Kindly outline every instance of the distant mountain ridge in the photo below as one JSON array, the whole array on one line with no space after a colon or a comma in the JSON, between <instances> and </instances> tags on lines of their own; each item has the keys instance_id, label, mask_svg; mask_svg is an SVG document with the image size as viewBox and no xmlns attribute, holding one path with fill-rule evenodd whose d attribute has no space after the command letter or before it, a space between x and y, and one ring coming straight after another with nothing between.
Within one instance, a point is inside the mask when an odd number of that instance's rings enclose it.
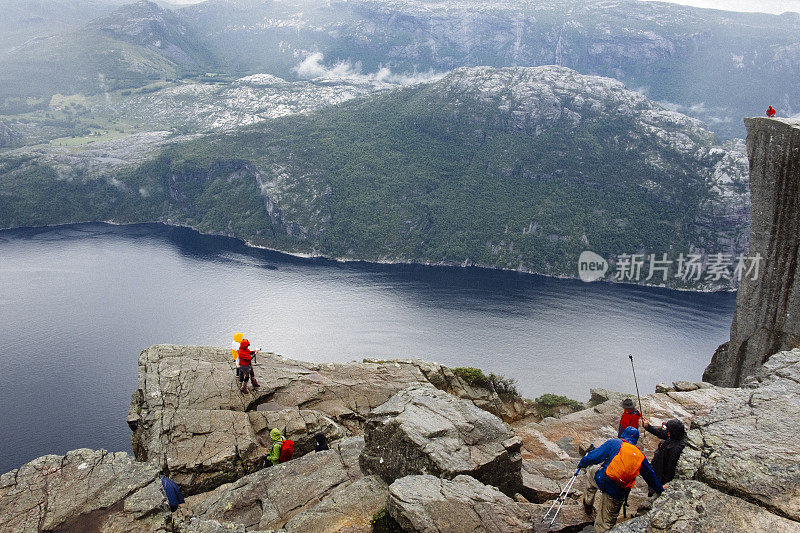
<instances>
[{"instance_id":1,"label":"distant mountain ridge","mask_svg":"<svg viewBox=\"0 0 800 533\"><path fill-rule=\"evenodd\" d=\"M177 65L187 68L209 69L213 67L215 60L213 54L203 46L201 41L194 31L177 13L146 0L141 0L135 3L126 5L106 16L91 22L88 28L113 39L142 47L155 52Z\"/></svg>"},{"instance_id":2,"label":"distant mountain ridge","mask_svg":"<svg viewBox=\"0 0 800 533\"><path fill-rule=\"evenodd\" d=\"M704 120L715 132L726 138L744 135L740 116L761 114L768 104L777 102L782 116L800 112L800 86L795 82L800 74L800 15L792 13L781 15L716 11L656 2L584 0L531 1L485 0L470 2L446 2L435 0L359 0L315 2L213 0L179 10L197 28L224 63L239 70L266 72L290 78L299 60L314 52L323 54L326 66L342 60L361 64L366 71L374 71L381 65L400 71L445 71L464 66L536 66L553 64L573 68L579 72L614 77L655 100L671 102L681 111Z\"/></svg>"},{"instance_id":3,"label":"distant mountain ridge","mask_svg":"<svg viewBox=\"0 0 800 533\"><path fill-rule=\"evenodd\" d=\"M52 94L90 94L131 87L140 87L155 81L177 78L185 74L203 72L214 67L214 56L174 12L160 8L155 3L144 1L125 5L80 27L39 40L31 41L0 57L0 105L8 105L8 99L44 98L46 104Z\"/></svg>"},{"instance_id":4,"label":"distant mountain ridge","mask_svg":"<svg viewBox=\"0 0 800 533\"><path fill-rule=\"evenodd\" d=\"M144 1L124 6L110 14L98 9L101 18L82 28L49 35L45 41L32 41L0 56L0 105L4 98L47 98L53 94L91 94L209 71L237 77L264 72L291 80L301 75L314 75L297 69L309 57L321 58L317 70L332 69L339 62L366 73L389 67L394 73L445 72L463 66L536 66L553 64L572 68L582 73L613 77L680 112L702 119L721 138L742 137L741 116L761 114L768 104L774 105L783 117L800 112L800 41L800 14L773 15L716 11L655 2L586 0L441 2L433 0L264 1L211 0L172 10ZM86 9L78 15L62 15L74 21L86 16Z\"/></svg>"},{"instance_id":5,"label":"distant mountain ridge","mask_svg":"<svg viewBox=\"0 0 800 533\"><path fill-rule=\"evenodd\" d=\"M5 53L31 40L54 35L85 24L92 19L111 11L127 0L0 0L0 55Z\"/></svg>"}]
</instances>

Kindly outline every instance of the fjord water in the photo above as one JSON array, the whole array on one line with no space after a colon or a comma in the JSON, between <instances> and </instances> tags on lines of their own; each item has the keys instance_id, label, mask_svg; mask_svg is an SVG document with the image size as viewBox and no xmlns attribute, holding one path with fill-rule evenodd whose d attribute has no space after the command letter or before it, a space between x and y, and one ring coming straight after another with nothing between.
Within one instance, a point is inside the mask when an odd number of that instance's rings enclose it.
<instances>
[{"instance_id":1,"label":"fjord water","mask_svg":"<svg viewBox=\"0 0 800 533\"><path fill-rule=\"evenodd\" d=\"M41 455L83 447L130 451L130 431L125 422L130 396L136 387L138 352L155 343L230 345L233 331L244 331L255 345L293 358L323 362L359 360L363 358L423 358L451 366L474 366L517 379L521 393L532 398L548 391L586 400L591 386L635 392L627 353L634 353L640 388L646 394L661 380L698 380L714 349L727 338L736 296L728 293L703 294L602 283L593 284L483 269L347 263L297 258L248 247L234 239L200 235L191 230L157 225L119 226L85 224L52 228L0 231L0 473Z\"/></svg>"}]
</instances>

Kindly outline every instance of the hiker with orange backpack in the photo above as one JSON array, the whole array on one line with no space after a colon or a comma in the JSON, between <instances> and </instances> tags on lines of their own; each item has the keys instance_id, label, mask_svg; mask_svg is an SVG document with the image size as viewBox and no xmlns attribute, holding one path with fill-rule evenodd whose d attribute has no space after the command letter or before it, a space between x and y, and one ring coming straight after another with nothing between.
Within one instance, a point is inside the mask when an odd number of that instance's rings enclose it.
<instances>
[{"instance_id":1,"label":"hiker with orange backpack","mask_svg":"<svg viewBox=\"0 0 800 533\"><path fill-rule=\"evenodd\" d=\"M634 485L636 477L641 474L651 490L660 495L664 490L655 473L641 450L635 446L639 438L639 430L633 427L627 427L618 439L609 439L602 445L586 454L578 464L578 469L586 468L587 484L583 504L588 514L596 507L597 511L594 525L596 533L605 533L615 525L620 511L631 489Z\"/></svg>"}]
</instances>

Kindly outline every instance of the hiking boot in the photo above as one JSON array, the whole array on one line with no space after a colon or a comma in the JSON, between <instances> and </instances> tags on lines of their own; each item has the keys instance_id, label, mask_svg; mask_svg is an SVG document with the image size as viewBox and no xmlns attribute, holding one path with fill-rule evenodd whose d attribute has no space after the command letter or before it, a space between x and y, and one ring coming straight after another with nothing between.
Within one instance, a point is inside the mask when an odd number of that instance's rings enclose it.
<instances>
[{"instance_id":1,"label":"hiking boot","mask_svg":"<svg viewBox=\"0 0 800 533\"><path fill-rule=\"evenodd\" d=\"M248 394L247 383L248 382L242 382L240 389L242 393Z\"/></svg>"},{"instance_id":2,"label":"hiking boot","mask_svg":"<svg viewBox=\"0 0 800 533\"><path fill-rule=\"evenodd\" d=\"M260 388L260 385L255 379L251 379L253 389Z\"/></svg>"},{"instance_id":3,"label":"hiking boot","mask_svg":"<svg viewBox=\"0 0 800 533\"><path fill-rule=\"evenodd\" d=\"M586 514L591 515L593 512L593 505L588 505L584 498L582 499L583 508Z\"/></svg>"}]
</instances>

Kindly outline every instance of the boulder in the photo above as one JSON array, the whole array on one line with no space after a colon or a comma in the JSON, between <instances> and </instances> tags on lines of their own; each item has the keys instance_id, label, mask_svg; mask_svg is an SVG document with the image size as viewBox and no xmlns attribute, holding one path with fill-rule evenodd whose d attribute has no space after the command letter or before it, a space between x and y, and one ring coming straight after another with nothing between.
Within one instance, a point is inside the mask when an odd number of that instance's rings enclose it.
<instances>
[{"instance_id":1,"label":"boulder","mask_svg":"<svg viewBox=\"0 0 800 533\"><path fill-rule=\"evenodd\" d=\"M656 393L663 393L670 392L674 391L674 388L666 384L666 383L661 382L656 385L655 390Z\"/></svg>"},{"instance_id":2,"label":"boulder","mask_svg":"<svg viewBox=\"0 0 800 533\"><path fill-rule=\"evenodd\" d=\"M354 533L358 532L371 533L373 528L371 522L375 514L386 507L388 498L387 485L377 476L366 476L348 485L336 489L328 496L318 504L292 517L284 526L287 533Z\"/></svg>"},{"instance_id":3,"label":"boulder","mask_svg":"<svg viewBox=\"0 0 800 533\"><path fill-rule=\"evenodd\" d=\"M522 469L522 487L519 493L531 503L543 503L554 499L559 495L564 485L561 480L568 480L575 471L575 462L571 461L524 461Z\"/></svg>"},{"instance_id":4,"label":"boulder","mask_svg":"<svg viewBox=\"0 0 800 533\"><path fill-rule=\"evenodd\" d=\"M361 468L366 472L379 475L388 483L405 476L416 474L430 474L450 479L461 474L471 475L484 483L498 487L511 496L521 487L521 443L509 426L496 417L468 402L431 387L412 387L396 394L370 414L365 426L365 447L360 459Z\"/></svg>"},{"instance_id":5,"label":"boulder","mask_svg":"<svg viewBox=\"0 0 800 533\"><path fill-rule=\"evenodd\" d=\"M684 475L703 481L728 493L739 495L777 513L795 520L800 520L800 441L797 437L797 421L800 415L800 349L776 353L758 373L746 389L728 389L728 393L707 413L693 420L688 436L689 445L682 455L679 467Z\"/></svg>"},{"instance_id":6,"label":"boulder","mask_svg":"<svg viewBox=\"0 0 800 533\"><path fill-rule=\"evenodd\" d=\"M492 389L471 384L454 373L452 369L438 364L416 359L411 360L399 360L394 362L405 364L412 364L420 370L427 381L437 388L460 398L470 401L479 407L507 422L517 421L536 413L536 408L533 402L527 398L502 396ZM364 359L364 363L384 363L387 361Z\"/></svg>"},{"instance_id":7,"label":"boulder","mask_svg":"<svg viewBox=\"0 0 800 533\"><path fill-rule=\"evenodd\" d=\"M386 505L386 485L376 477L354 484L364 478L358 466L358 457L364 445L363 438L355 437L340 441L324 452L312 453L285 463L260 470L208 492L186 498L191 515L185 522L201 524L216 521L231 527L243 527L249 530L270 530L286 527L288 531L312 531L330 518L330 529L320 529L316 531L338 531L348 525L363 524ZM352 516L351 524L344 524L350 512ZM344 505L337 509L337 502ZM293 529L288 529L290 521Z\"/></svg>"},{"instance_id":8,"label":"boulder","mask_svg":"<svg viewBox=\"0 0 800 533\"><path fill-rule=\"evenodd\" d=\"M270 411L292 408L321 411L338 422L362 419L375 407L383 403L394 393L413 384L430 384L418 367L410 362L358 363L339 363L319 364L290 360L270 353L260 354L254 369L262 388L243 395L236 386L233 361L228 349L200 346L157 345L142 351L139 360L139 378L138 387L133 396L128 421L134 432L142 433L153 420L152 413L164 412L166 417L176 410L211 410L252 411L258 409ZM133 441L141 440L136 433Z\"/></svg>"},{"instance_id":9,"label":"boulder","mask_svg":"<svg viewBox=\"0 0 800 533\"><path fill-rule=\"evenodd\" d=\"M169 520L169 510L161 490L158 469L152 465L136 462L125 452L112 453L101 450L78 449L68 452L65 456L51 455L43 456L17 469L0 476L0 520L4 530L18 533L48 531L56 529L82 531L96 527L108 532L145 530L150 531L165 531Z\"/></svg>"},{"instance_id":10,"label":"boulder","mask_svg":"<svg viewBox=\"0 0 800 533\"><path fill-rule=\"evenodd\" d=\"M184 522L177 522L175 530L178 533L268 533L274 533L255 530L246 530L244 526L240 525L224 524L215 520L201 520L196 518L192 518Z\"/></svg>"},{"instance_id":11,"label":"boulder","mask_svg":"<svg viewBox=\"0 0 800 533\"><path fill-rule=\"evenodd\" d=\"M757 276L743 274L737 294L737 300L729 342L718 349L704 374L703 380L722 386L740 386L771 356L777 352L800 346L800 266L800 154L800 119L762 118L745 118L747 130L747 149L750 166L751 218L750 246L748 256L761 258Z\"/></svg>"},{"instance_id":12,"label":"boulder","mask_svg":"<svg viewBox=\"0 0 800 533\"><path fill-rule=\"evenodd\" d=\"M278 427L285 437L296 441L294 452L296 458L314 450L314 435L318 432L324 432L331 441L347 436L344 429L320 412L310 410L288 409L270 412L250 412L215 410L179 410L175 411L160 433L161 438L148 443L146 459L161 466L164 472L179 484L187 495L205 491L239 478L262 467L263 456L271 450L270 429Z\"/></svg>"},{"instance_id":13,"label":"boulder","mask_svg":"<svg viewBox=\"0 0 800 533\"><path fill-rule=\"evenodd\" d=\"M517 533L533 529L530 513L523 504L518 504L494 487L483 484L471 476L459 475L450 481L430 475L410 475L396 480L389 487L388 511L404 530L419 533L505 533Z\"/></svg>"},{"instance_id":14,"label":"boulder","mask_svg":"<svg viewBox=\"0 0 800 533\"><path fill-rule=\"evenodd\" d=\"M687 392L699 389L700 385L697 383L686 381L673 381L673 387L674 391L683 392Z\"/></svg>"},{"instance_id":15,"label":"boulder","mask_svg":"<svg viewBox=\"0 0 800 533\"><path fill-rule=\"evenodd\" d=\"M750 533L756 531L800 532L800 523L776 515L763 508L731 495L726 494L697 481L689 480L675 480L669 486L668 490L654 501L652 510L644 515L623 523L612 529L612 533L658 533L677 532L710 533Z\"/></svg>"},{"instance_id":16,"label":"boulder","mask_svg":"<svg viewBox=\"0 0 800 533\"><path fill-rule=\"evenodd\" d=\"M584 530L586 528L593 533L593 517L585 512L581 503L574 500L567 500L561 508L554 522L550 525L551 519L555 512L555 508L551 511L552 502L537 504L526 505L525 510L530 513L533 526L533 531L542 533L575 532ZM550 510L550 515L546 521L542 520L545 515Z\"/></svg>"},{"instance_id":17,"label":"boulder","mask_svg":"<svg viewBox=\"0 0 800 533\"><path fill-rule=\"evenodd\" d=\"M276 411L261 411L248 413L253 430L259 435L263 435L265 440L270 429L278 427L286 439L294 440L294 457L298 457L314 451L315 445L314 436L318 433L324 433L330 443L348 436L348 431L320 411L293 408Z\"/></svg>"}]
</instances>

